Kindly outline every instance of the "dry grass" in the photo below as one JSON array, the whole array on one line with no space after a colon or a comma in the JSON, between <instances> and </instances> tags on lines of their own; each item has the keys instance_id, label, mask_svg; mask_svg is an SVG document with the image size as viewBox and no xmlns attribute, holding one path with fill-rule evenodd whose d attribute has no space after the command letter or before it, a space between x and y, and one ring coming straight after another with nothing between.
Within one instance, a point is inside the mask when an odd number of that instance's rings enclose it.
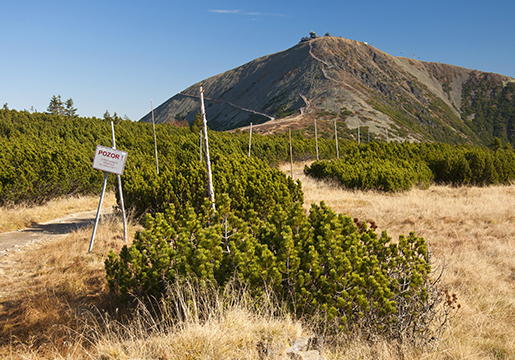
<instances>
[{"instance_id":1,"label":"dry grass","mask_svg":"<svg viewBox=\"0 0 515 360\"><path fill-rule=\"evenodd\" d=\"M97 209L99 201L99 196L75 196L77 197L60 198L50 201L42 206L16 205L9 207L0 207L0 233L18 230L40 223L55 219L66 215L78 212L93 210ZM111 206L116 204L116 201L114 192L108 192L105 196L103 206Z\"/></svg>"},{"instance_id":2,"label":"dry grass","mask_svg":"<svg viewBox=\"0 0 515 360\"><path fill-rule=\"evenodd\" d=\"M286 315L276 317L269 311L263 312L268 306L261 307L259 312L247 302L248 298L243 294L230 294L232 301L228 304L228 294L219 294L215 297L197 293L195 299L199 301L205 300L203 311L209 315L206 320L194 316L194 309L188 293L199 291L190 288L191 284L177 286L172 295L158 305L159 313L169 313L179 306L183 312L180 320L175 320L170 316L163 321L143 307L141 307L130 325L124 326L109 321L105 322L110 324L110 330L99 337L96 343L97 355L106 359L165 359L169 360L190 359L258 359L259 355L255 348L258 341L266 341L271 349L284 352L288 345L288 339L305 335L300 323L293 320ZM255 311L249 311L250 306Z\"/></svg>"},{"instance_id":3,"label":"dry grass","mask_svg":"<svg viewBox=\"0 0 515 360\"><path fill-rule=\"evenodd\" d=\"M207 301L209 316L207 320L194 317L187 297L199 290L194 288L177 287L171 291L168 300L175 297L171 304L185 307L182 320L174 321L169 318L164 321L144 307L140 307L130 323L121 323L112 317L118 314L117 306L123 306L108 292L103 263L109 250L114 249L117 253L123 245L123 227L119 220L113 219L98 227L93 253L87 253L92 228L79 230L68 236L44 243L25 247L23 251L10 256L7 262L1 263L0 294L0 358L17 359L183 359L191 358L214 359L258 359L256 344L258 340L269 340L271 344L286 344L289 338L304 335L301 324L294 321L286 315L277 317L277 311L272 304L260 302L260 312L250 311L244 293L239 296L229 295L240 299L229 304L225 301ZM161 305L160 314L172 311L166 303ZM128 230L131 235L142 228L132 225ZM196 299L204 300L204 296L201 292Z\"/></svg>"},{"instance_id":4,"label":"dry grass","mask_svg":"<svg viewBox=\"0 0 515 360\"><path fill-rule=\"evenodd\" d=\"M23 250L1 258L0 267L0 358L42 358L58 349L67 353L71 331L80 327L84 314L93 308L110 309L113 298L108 291L103 268L103 262L109 249L119 250L124 243L123 236L123 225L120 219L113 217L100 224L97 230L93 252L87 253L92 232L92 227L82 228L67 236L25 246ZM139 226L129 225L129 243L133 240L131 236ZM17 353L22 355L13 356Z\"/></svg>"},{"instance_id":5,"label":"dry grass","mask_svg":"<svg viewBox=\"0 0 515 360\"><path fill-rule=\"evenodd\" d=\"M307 210L311 203L323 201L337 211L362 220L374 220L381 229L386 229L392 238L414 231L428 240L435 258L446 266L443 281L450 290L458 295L462 308L459 318L454 324L447 340L431 358L444 359L515 359L515 186L500 186L483 188L471 187L454 188L445 186L432 186L427 190L414 189L403 193L387 194L370 191L346 191L331 183L319 182L301 175L304 164L295 164L294 177L302 181ZM285 173L289 173L289 165L283 165Z\"/></svg>"},{"instance_id":6,"label":"dry grass","mask_svg":"<svg viewBox=\"0 0 515 360\"><path fill-rule=\"evenodd\" d=\"M122 326L112 319L84 326L85 319L91 319L92 307L107 309L116 304L107 292L102 260L110 247L118 249L123 245L121 224L99 227L94 254L86 254L92 229L85 229L64 238L9 256L10 262L0 277L0 317L2 346L0 350L0 357L18 359L68 358L73 359L173 359L193 358L212 359L254 359L256 342L266 338L283 343L288 337L309 333L309 329L286 317L258 313L241 303L215 311L208 321L189 319L169 327L152 325L156 320L148 315L137 317L138 321L130 326ZM429 240L435 258L446 266L443 281L449 290L457 294L462 307L445 339L434 352L421 353L404 345L379 341L373 344L357 340L330 346L324 356L329 359L515 359L515 186L480 188L457 188L433 186L426 190L415 189L404 193L390 194L342 190L333 184L316 182L302 176L302 164L295 164L294 177L302 179L306 205L323 200L335 210L365 220L373 220L393 237L413 231ZM285 164L284 171L289 173L289 164ZM85 335L92 343L84 342Z\"/></svg>"}]
</instances>

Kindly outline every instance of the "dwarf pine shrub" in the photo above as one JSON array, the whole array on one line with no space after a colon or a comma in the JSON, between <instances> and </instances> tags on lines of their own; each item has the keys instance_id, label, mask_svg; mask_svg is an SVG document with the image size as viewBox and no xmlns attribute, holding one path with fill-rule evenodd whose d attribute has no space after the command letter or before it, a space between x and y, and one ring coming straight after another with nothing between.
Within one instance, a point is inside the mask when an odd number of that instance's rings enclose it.
<instances>
[{"instance_id":1,"label":"dwarf pine shrub","mask_svg":"<svg viewBox=\"0 0 515 360\"><path fill-rule=\"evenodd\" d=\"M334 212L323 203L316 205L306 215L299 202L288 208L276 205L267 218L261 218L255 212L245 220L230 208L232 204L228 196L223 196L215 212L206 204L201 212L195 212L191 207L177 214L173 206L154 216L148 214L144 221L145 230L137 234L135 242L129 247L125 246L119 254L110 253L105 263L109 287L123 299L154 297L158 298L164 295L168 283L192 278L202 282L210 282L222 288L235 280L246 285L251 294L258 297L265 291L273 291L274 295L285 302L292 313L299 317L323 314L320 326L333 333L358 329L362 332L398 337L405 333L416 334L422 325L427 333L435 309L442 302L435 300L439 294L430 280L431 267L429 250L425 241L413 233L394 242L385 231L377 235L375 224L368 224Z\"/></svg>"},{"instance_id":2,"label":"dwarf pine shrub","mask_svg":"<svg viewBox=\"0 0 515 360\"><path fill-rule=\"evenodd\" d=\"M232 209L241 217L247 219L249 211L257 212L260 217L266 216L276 204L289 208L295 202L303 203L303 195L300 183L293 180L277 169L272 168L265 162L256 158L251 158L236 156L225 156L221 154L215 154L212 158L212 166L215 194L215 198L219 199L225 192L233 201ZM137 167L127 169L124 176L123 188L126 199L126 205L135 211L135 215L163 213L170 204L174 205L176 211L182 211L190 206L197 212L201 212L206 194L206 186L207 178L205 165L197 161L177 163L172 162L165 164L157 175L152 163L139 163Z\"/></svg>"},{"instance_id":3,"label":"dwarf pine shrub","mask_svg":"<svg viewBox=\"0 0 515 360\"><path fill-rule=\"evenodd\" d=\"M318 161L305 168L305 174L316 178L324 178L335 179L343 186L350 189L371 190L377 190L391 192L408 190L414 186L419 186L428 187L430 182L433 178L433 174L427 165L422 162L415 162L399 159L383 159L372 156L368 156L364 158L357 157L353 155L348 155L338 160L332 161Z\"/></svg>"},{"instance_id":4,"label":"dwarf pine shrub","mask_svg":"<svg viewBox=\"0 0 515 360\"><path fill-rule=\"evenodd\" d=\"M499 140L489 149L476 146L462 145L453 146L448 144L438 143L424 143L420 144L400 143L373 143L358 146L347 143L342 149L340 159L317 161L310 165L305 167L305 174L318 179L333 179L340 183L343 187L353 189L386 191L390 192L407 190L415 186L427 187L431 182L456 186L467 185L486 186L494 184L510 184L515 178L515 152L508 146L503 147Z\"/></svg>"}]
</instances>

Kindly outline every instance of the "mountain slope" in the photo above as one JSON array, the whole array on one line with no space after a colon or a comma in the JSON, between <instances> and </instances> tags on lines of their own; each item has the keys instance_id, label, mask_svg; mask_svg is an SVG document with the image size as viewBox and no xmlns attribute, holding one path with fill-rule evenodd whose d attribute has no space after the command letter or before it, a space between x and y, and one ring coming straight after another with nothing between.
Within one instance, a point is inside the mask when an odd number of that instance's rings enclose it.
<instances>
[{"instance_id":1,"label":"mountain slope","mask_svg":"<svg viewBox=\"0 0 515 360\"><path fill-rule=\"evenodd\" d=\"M287 126L297 128L313 128L313 119L318 119L321 129L327 133L336 120L339 129L346 136L356 136L356 127L365 128L374 139L461 142L488 144L495 135L506 141L515 141L515 116L511 110L515 110L515 80L509 77L443 64L425 62L389 55L365 43L336 37L328 36L300 43L287 50L259 58L241 66L197 83L166 101L155 110L156 123L162 123L182 119L192 122L200 108L199 87L203 85L208 123L211 129L225 130L262 123L254 128L260 132L280 131ZM141 121L151 121L151 114L147 114Z\"/></svg>"}]
</instances>

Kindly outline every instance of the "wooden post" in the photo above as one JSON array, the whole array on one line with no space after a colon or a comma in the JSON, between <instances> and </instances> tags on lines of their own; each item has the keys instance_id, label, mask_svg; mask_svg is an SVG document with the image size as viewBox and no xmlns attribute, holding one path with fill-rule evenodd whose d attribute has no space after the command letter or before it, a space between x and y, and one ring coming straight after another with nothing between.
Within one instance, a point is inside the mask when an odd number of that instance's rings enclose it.
<instances>
[{"instance_id":1,"label":"wooden post","mask_svg":"<svg viewBox=\"0 0 515 360\"><path fill-rule=\"evenodd\" d=\"M159 174L158 157L157 153L157 149L156 134L155 129L154 114L152 100L151 101L152 120L153 128L153 132L155 148L156 169L157 174Z\"/></svg>"},{"instance_id":2,"label":"wooden post","mask_svg":"<svg viewBox=\"0 0 515 360\"><path fill-rule=\"evenodd\" d=\"M121 210L122 210L122 216L124 228L124 239L127 244L127 226L126 215L124 207L123 191L122 190L121 176L117 175L119 193ZM116 149L115 137L114 126L113 121L111 121L112 137L113 149Z\"/></svg>"},{"instance_id":3,"label":"wooden post","mask_svg":"<svg viewBox=\"0 0 515 360\"><path fill-rule=\"evenodd\" d=\"M208 191L208 195L211 202L213 210L215 209L215 201L213 185L212 178L211 167L209 153L208 137L207 130L207 122L204 104L203 89L204 88L200 87L201 107L201 111L203 123L203 134L204 140L206 169L207 169Z\"/></svg>"},{"instance_id":4,"label":"wooden post","mask_svg":"<svg viewBox=\"0 0 515 360\"><path fill-rule=\"evenodd\" d=\"M318 144L317 134L317 130L316 117L314 120L315 132L316 148L316 157L317 161L319 161L319 157Z\"/></svg>"},{"instance_id":5,"label":"wooden post","mask_svg":"<svg viewBox=\"0 0 515 360\"><path fill-rule=\"evenodd\" d=\"M360 145L360 126L358 126L358 145Z\"/></svg>"},{"instance_id":6,"label":"wooden post","mask_svg":"<svg viewBox=\"0 0 515 360\"><path fill-rule=\"evenodd\" d=\"M337 130L336 117L334 121L335 131L335 139L336 147L337 159L339 159L339 154L338 141Z\"/></svg>"},{"instance_id":7,"label":"wooden post","mask_svg":"<svg viewBox=\"0 0 515 360\"><path fill-rule=\"evenodd\" d=\"M250 126L249 141L248 158L250 158L251 153L251 149L252 133L252 123L250 123Z\"/></svg>"},{"instance_id":8,"label":"wooden post","mask_svg":"<svg viewBox=\"0 0 515 360\"><path fill-rule=\"evenodd\" d=\"M291 127L289 130L289 137L290 153L291 170L291 175L292 179L294 179L293 170L293 165L292 152L292 148L291 131Z\"/></svg>"}]
</instances>

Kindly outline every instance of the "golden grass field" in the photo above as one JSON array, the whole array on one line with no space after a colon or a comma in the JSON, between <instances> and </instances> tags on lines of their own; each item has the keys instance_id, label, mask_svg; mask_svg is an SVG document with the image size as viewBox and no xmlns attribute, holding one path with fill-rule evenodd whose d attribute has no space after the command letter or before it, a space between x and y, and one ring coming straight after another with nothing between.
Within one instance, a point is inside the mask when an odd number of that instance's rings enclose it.
<instances>
[{"instance_id":1,"label":"golden grass field","mask_svg":"<svg viewBox=\"0 0 515 360\"><path fill-rule=\"evenodd\" d=\"M107 289L102 263L109 249L119 250L124 243L122 222L115 219L99 226L93 253L87 253L92 228L82 229L53 241L28 246L23 250L0 259L0 359L258 359L256 343L264 339L280 343L291 337L310 334L309 326L284 316L272 316L270 311L252 312L243 300L229 306L213 305L211 319L203 322L193 318L172 322L166 327L151 326L154 320L149 314L141 313L133 324L120 326L114 319L118 305ZM381 230L386 229L392 238L414 231L428 240L436 260L446 266L442 281L449 290L457 294L461 308L444 338L436 349L423 353L406 345L378 341L373 344L357 340L341 345L326 345L324 355L325 359L515 359L515 186L500 186L483 188L432 186L426 190L414 189L408 192L392 194L342 190L333 184L313 181L301 175L304 164L295 164L294 177L302 180L306 206L323 200L336 211L365 220L374 220ZM28 214L42 209L0 209L2 220L15 211L11 218L32 217ZM129 227L130 238L139 227L133 223ZM111 312L109 318L99 316L103 310ZM290 165L285 164L281 169L289 175ZM2 225L4 231L19 225ZM61 207L59 199L51 207L55 209ZM94 209L99 198L93 197L91 201ZM74 200L63 200L64 209Z\"/></svg>"}]
</instances>

